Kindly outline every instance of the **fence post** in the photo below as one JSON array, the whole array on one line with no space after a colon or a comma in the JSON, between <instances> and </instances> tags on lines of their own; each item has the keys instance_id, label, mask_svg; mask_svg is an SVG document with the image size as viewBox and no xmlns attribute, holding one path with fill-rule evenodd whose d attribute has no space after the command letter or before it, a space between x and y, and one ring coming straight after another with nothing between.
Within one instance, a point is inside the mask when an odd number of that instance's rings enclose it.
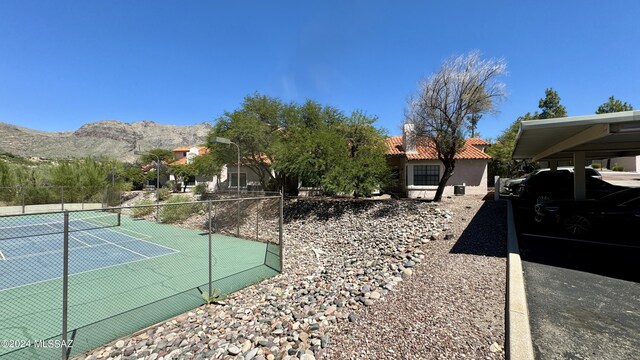
<instances>
[{"instance_id":1,"label":"fence post","mask_svg":"<svg viewBox=\"0 0 640 360\"><path fill-rule=\"evenodd\" d=\"M61 210L64 210L64 187L59 188L61 189Z\"/></svg>"},{"instance_id":2,"label":"fence post","mask_svg":"<svg viewBox=\"0 0 640 360\"><path fill-rule=\"evenodd\" d=\"M68 355L67 348L67 327L68 295L68 279L69 257L69 214L66 210L64 213L63 248L63 276L62 278L63 282L62 307L62 355L62 359L66 360Z\"/></svg>"},{"instance_id":3,"label":"fence post","mask_svg":"<svg viewBox=\"0 0 640 360\"><path fill-rule=\"evenodd\" d=\"M284 269L283 266L283 194L281 191L280 196L280 203L279 210L280 214L279 219L279 246L280 266L280 272L282 273Z\"/></svg>"},{"instance_id":4,"label":"fence post","mask_svg":"<svg viewBox=\"0 0 640 360\"><path fill-rule=\"evenodd\" d=\"M209 200L208 205L208 268L209 266L208 273L208 295L210 299L212 295L212 265L213 267L212 260L212 232L211 225L212 219L211 212L212 202L213 201Z\"/></svg>"},{"instance_id":5,"label":"fence post","mask_svg":"<svg viewBox=\"0 0 640 360\"><path fill-rule=\"evenodd\" d=\"M261 201L259 200L257 200L256 213L256 241L259 241L259 223L260 205Z\"/></svg>"},{"instance_id":6,"label":"fence post","mask_svg":"<svg viewBox=\"0 0 640 360\"><path fill-rule=\"evenodd\" d=\"M237 224L236 237L239 238L240 238L240 202L241 202L240 198L238 198L237 207Z\"/></svg>"},{"instance_id":7,"label":"fence post","mask_svg":"<svg viewBox=\"0 0 640 360\"><path fill-rule=\"evenodd\" d=\"M26 210L26 206L25 201L26 203L24 190L22 186L20 186L20 190L22 206L22 213L25 214Z\"/></svg>"}]
</instances>

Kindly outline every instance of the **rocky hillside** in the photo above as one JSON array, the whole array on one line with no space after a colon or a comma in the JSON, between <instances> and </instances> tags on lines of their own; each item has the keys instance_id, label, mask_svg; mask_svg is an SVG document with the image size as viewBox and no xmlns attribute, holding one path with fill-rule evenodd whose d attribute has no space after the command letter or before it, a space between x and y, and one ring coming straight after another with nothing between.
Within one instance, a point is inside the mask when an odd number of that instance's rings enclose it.
<instances>
[{"instance_id":1,"label":"rocky hillside","mask_svg":"<svg viewBox=\"0 0 640 360\"><path fill-rule=\"evenodd\" d=\"M112 120L84 124L80 129L72 132L45 132L17 126L0 122L0 151L8 152L19 156L48 158L52 159L91 156L106 156L119 158L126 161L131 161L136 158L133 152L137 148L144 150L154 148L163 148L170 149L180 146L203 144L211 127L211 123L204 123L188 126L182 126L158 124L151 121L144 121L128 123Z\"/></svg>"}]
</instances>

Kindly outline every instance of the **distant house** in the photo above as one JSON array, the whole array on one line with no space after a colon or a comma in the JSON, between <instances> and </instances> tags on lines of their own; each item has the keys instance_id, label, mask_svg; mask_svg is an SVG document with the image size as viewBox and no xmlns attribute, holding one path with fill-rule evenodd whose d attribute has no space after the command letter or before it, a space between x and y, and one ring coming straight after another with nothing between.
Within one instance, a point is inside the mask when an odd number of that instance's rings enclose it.
<instances>
[{"instance_id":1,"label":"distant house","mask_svg":"<svg viewBox=\"0 0 640 360\"><path fill-rule=\"evenodd\" d=\"M433 145L428 138L416 135L412 124L405 124L402 136L387 137L387 160L392 172L391 184L388 191L402 197L429 199L433 198L444 170L444 166L438 158ZM456 157L456 165L453 176L449 179L443 195L452 195L454 191L454 185L465 185L465 194L487 194L487 183L488 161L492 158L484 151L490 144L480 138L467 138L462 150Z\"/></svg>"},{"instance_id":2,"label":"distant house","mask_svg":"<svg viewBox=\"0 0 640 360\"><path fill-rule=\"evenodd\" d=\"M184 146L173 149L172 151L176 160L169 165L182 165L191 163L195 157L205 154L210 150L204 146ZM200 183L208 183L210 187L214 182L215 184L216 177L210 177L202 176L192 176L187 179L183 180L186 184L188 189ZM175 175L171 174L169 180L176 181ZM183 186L185 184L180 184Z\"/></svg>"},{"instance_id":3,"label":"distant house","mask_svg":"<svg viewBox=\"0 0 640 360\"><path fill-rule=\"evenodd\" d=\"M193 176L187 180L187 188L206 182L210 191L232 190L237 189L238 175L238 170L237 163L233 162L223 166L219 175L211 177L199 176ZM240 185L240 190L244 191L251 190L261 190L261 178L266 183L270 178L269 173L273 174L273 170L269 168L260 169L265 171L256 171L241 162L239 179ZM190 164L195 157L209 153L209 148L202 146L184 146L173 149L175 161L170 165ZM263 163L270 165L269 158L263 157ZM174 174L170 179L175 181Z\"/></svg>"},{"instance_id":4,"label":"distant house","mask_svg":"<svg viewBox=\"0 0 640 360\"><path fill-rule=\"evenodd\" d=\"M610 169L616 166L622 166L624 170L622 171L633 172L640 172L640 156L632 156L628 157L622 157L606 159L601 162L606 166L608 160L608 165Z\"/></svg>"},{"instance_id":5,"label":"distant house","mask_svg":"<svg viewBox=\"0 0 640 360\"><path fill-rule=\"evenodd\" d=\"M274 170L270 168L271 163L268 157L263 154L259 154L256 162L252 161L253 165L250 167L244 164L241 159L239 180L241 190L252 191L264 190L262 184L263 183L267 184L273 175L274 177ZM237 161L223 166L219 183L218 188L222 190L230 190L237 189L238 173Z\"/></svg>"}]
</instances>

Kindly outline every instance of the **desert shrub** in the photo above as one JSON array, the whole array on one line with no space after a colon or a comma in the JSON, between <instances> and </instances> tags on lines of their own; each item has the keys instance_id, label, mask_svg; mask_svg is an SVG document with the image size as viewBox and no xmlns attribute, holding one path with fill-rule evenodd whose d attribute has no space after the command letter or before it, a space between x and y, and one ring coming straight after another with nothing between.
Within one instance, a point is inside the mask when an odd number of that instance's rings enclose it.
<instances>
[{"instance_id":1,"label":"desert shrub","mask_svg":"<svg viewBox=\"0 0 640 360\"><path fill-rule=\"evenodd\" d=\"M170 187L165 186L165 187L160 188L157 193L159 198L159 201L163 201L168 199L171 196L172 190Z\"/></svg>"},{"instance_id":2,"label":"desert shrub","mask_svg":"<svg viewBox=\"0 0 640 360\"><path fill-rule=\"evenodd\" d=\"M176 181L172 180L169 180L164 184L163 188L167 188L168 189L172 192L175 192L181 190L179 189L179 185Z\"/></svg>"},{"instance_id":3,"label":"desert shrub","mask_svg":"<svg viewBox=\"0 0 640 360\"><path fill-rule=\"evenodd\" d=\"M121 191L132 191L134 188L134 184L131 182L121 182L116 185L116 188Z\"/></svg>"},{"instance_id":4,"label":"desert shrub","mask_svg":"<svg viewBox=\"0 0 640 360\"><path fill-rule=\"evenodd\" d=\"M601 167L602 166L598 163L593 163L591 164L592 168L596 169L600 169Z\"/></svg>"},{"instance_id":5,"label":"desert shrub","mask_svg":"<svg viewBox=\"0 0 640 360\"><path fill-rule=\"evenodd\" d=\"M616 165L612 167L612 170L615 171L624 171L624 167L620 165Z\"/></svg>"},{"instance_id":6,"label":"desert shrub","mask_svg":"<svg viewBox=\"0 0 640 360\"><path fill-rule=\"evenodd\" d=\"M154 204L154 202L148 199L144 199L135 203L135 206L140 206L142 207L138 207L132 208L132 216L135 218L139 218L152 214L154 210L154 206L150 206Z\"/></svg>"},{"instance_id":7,"label":"desert shrub","mask_svg":"<svg viewBox=\"0 0 640 360\"><path fill-rule=\"evenodd\" d=\"M191 202L192 200L189 196L183 195L175 195L167 200L166 204L162 205L159 210L159 218L161 222L167 223L171 223L180 222L185 220L189 218L196 210L193 203L179 204L180 203Z\"/></svg>"},{"instance_id":8,"label":"desert shrub","mask_svg":"<svg viewBox=\"0 0 640 360\"><path fill-rule=\"evenodd\" d=\"M201 195L207 192L208 188L208 186L206 182L204 183L198 183L194 188L193 192L197 195Z\"/></svg>"}]
</instances>

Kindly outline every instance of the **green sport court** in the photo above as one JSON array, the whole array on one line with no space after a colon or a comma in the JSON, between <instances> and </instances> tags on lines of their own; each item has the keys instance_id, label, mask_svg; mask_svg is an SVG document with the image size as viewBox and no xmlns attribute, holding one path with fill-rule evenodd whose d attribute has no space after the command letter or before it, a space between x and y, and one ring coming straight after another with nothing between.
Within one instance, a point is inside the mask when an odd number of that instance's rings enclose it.
<instances>
[{"instance_id":1,"label":"green sport court","mask_svg":"<svg viewBox=\"0 0 640 360\"><path fill-rule=\"evenodd\" d=\"M201 293L208 293L209 263L212 271L212 286L224 295L275 275L280 272L280 249L277 240L267 243L211 233L211 261L209 261L209 235L206 231L190 229L152 221L135 219L119 214L85 216L91 212L70 212L68 237L69 255L67 338L74 340L69 356L77 355L113 340L198 307L204 303ZM63 247L64 243L62 213L0 217L0 324L0 339L31 341L62 338ZM56 348L37 348L32 346L23 348L0 348L0 359L38 359L61 358L62 349Z\"/></svg>"}]
</instances>

